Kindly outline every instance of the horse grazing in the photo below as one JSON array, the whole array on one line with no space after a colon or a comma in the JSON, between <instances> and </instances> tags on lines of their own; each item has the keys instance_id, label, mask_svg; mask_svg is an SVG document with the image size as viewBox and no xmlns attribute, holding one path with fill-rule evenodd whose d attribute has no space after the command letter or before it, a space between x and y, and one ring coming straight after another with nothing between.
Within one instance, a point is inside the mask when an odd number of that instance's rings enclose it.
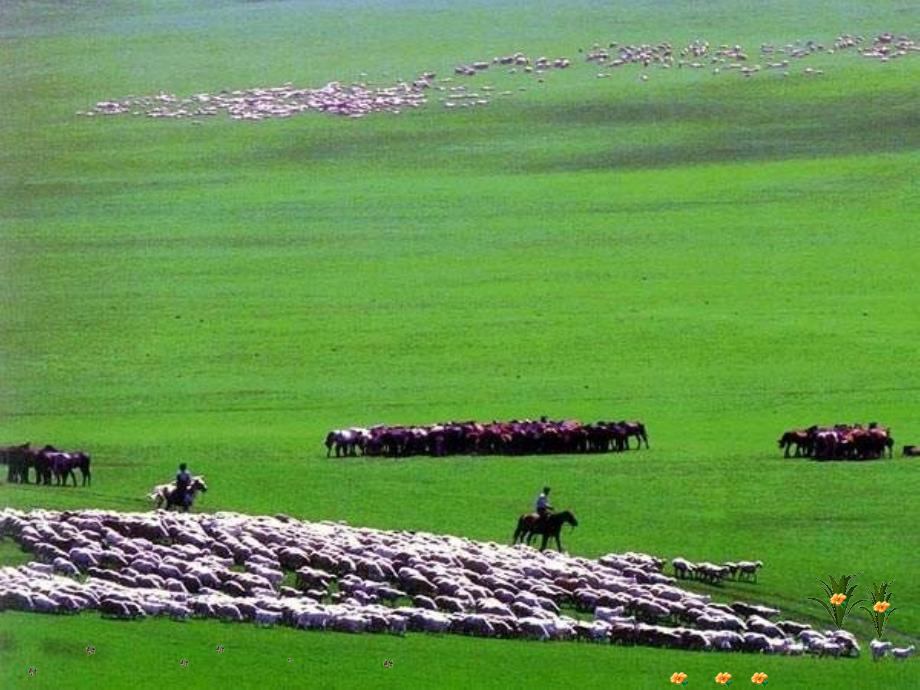
<instances>
[{"instance_id":1,"label":"horse grazing","mask_svg":"<svg viewBox=\"0 0 920 690\"><path fill-rule=\"evenodd\" d=\"M573 528L578 525L578 521L570 511L561 511L563 512L549 514L541 523L538 513L532 513L524 514L519 517L512 544L523 543L530 544L536 534L542 535L542 543L539 551L544 551L550 538L554 538L556 542L558 551L563 552L560 540L560 533L563 524L570 524Z\"/></svg>"},{"instance_id":2,"label":"horse grazing","mask_svg":"<svg viewBox=\"0 0 920 690\"><path fill-rule=\"evenodd\" d=\"M198 492L207 492L208 489L203 476L194 476L188 490L188 501L186 502L178 495L175 481L168 484L157 485L147 497L154 502L157 509L162 508L165 502L165 509L168 510L172 507L179 507L183 512L187 512L191 506Z\"/></svg>"},{"instance_id":3,"label":"horse grazing","mask_svg":"<svg viewBox=\"0 0 920 690\"><path fill-rule=\"evenodd\" d=\"M640 449L644 440L647 450L649 447L648 438L645 425L641 422L636 421L632 422L623 421L619 423L625 428L626 438L625 450L630 450L629 439L633 437L637 439L637 443L636 450Z\"/></svg>"},{"instance_id":4,"label":"horse grazing","mask_svg":"<svg viewBox=\"0 0 920 690\"><path fill-rule=\"evenodd\" d=\"M366 442L370 434L365 429L349 428L351 429L336 430L329 432L326 437L325 442L327 449L327 457L330 457L334 447L336 457L351 456L356 456L358 447L364 452Z\"/></svg>"},{"instance_id":5,"label":"horse grazing","mask_svg":"<svg viewBox=\"0 0 920 690\"><path fill-rule=\"evenodd\" d=\"M794 457L811 456L814 446L814 439L810 430L794 430L785 432L778 441L779 449L784 450L784 457L790 457L790 450L795 446Z\"/></svg>"}]
</instances>

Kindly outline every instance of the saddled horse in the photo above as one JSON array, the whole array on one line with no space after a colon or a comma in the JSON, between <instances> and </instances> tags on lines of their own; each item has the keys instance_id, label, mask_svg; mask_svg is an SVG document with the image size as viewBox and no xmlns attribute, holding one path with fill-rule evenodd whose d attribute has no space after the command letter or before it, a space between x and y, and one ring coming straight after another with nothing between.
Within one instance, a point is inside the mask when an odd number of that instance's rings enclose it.
<instances>
[{"instance_id":1,"label":"saddled horse","mask_svg":"<svg viewBox=\"0 0 920 690\"><path fill-rule=\"evenodd\" d=\"M537 513L528 513L520 516L517 525L512 544L525 543L529 545L536 534L543 535L540 551L544 551L550 538L555 539L558 551L562 551L560 539L560 534L563 524L570 524L573 528L578 525L578 521L570 511L562 511L548 515L542 522Z\"/></svg>"},{"instance_id":2,"label":"saddled horse","mask_svg":"<svg viewBox=\"0 0 920 690\"><path fill-rule=\"evenodd\" d=\"M147 497L154 502L157 510L165 506L166 511L173 507L179 507L183 512L187 512L193 503L196 496L199 491L203 493L208 490L203 476L194 476L190 484L185 502L178 494L175 481L168 484L157 485Z\"/></svg>"}]
</instances>

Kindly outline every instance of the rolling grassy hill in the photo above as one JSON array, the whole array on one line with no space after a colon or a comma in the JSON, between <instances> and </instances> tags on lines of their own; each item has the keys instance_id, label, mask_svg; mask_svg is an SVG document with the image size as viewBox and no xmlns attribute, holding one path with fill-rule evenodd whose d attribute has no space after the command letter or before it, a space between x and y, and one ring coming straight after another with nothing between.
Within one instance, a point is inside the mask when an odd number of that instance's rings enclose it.
<instances>
[{"instance_id":1,"label":"rolling grassy hill","mask_svg":"<svg viewBox=\"0 0 920 690\"><path fill-rule=\"evenodd\" d=\"M891 579L900 610L891 620L898 642L920 637L916 498L920 469L908 459L862 464L783 461L775 445L782 429L806 424L879 420L891 426L898 445L918 442L917 194L920 56L882 64L850 54L821 55L791 66L789 76L653 70L643 84L632 66L602 81L576 58L595 41L744 43L753 54L761 42L830 41L839 33L917 32L917 11L907 2L737 3L487 3L376 2L70 3L4 2L0 17L0 127L0 440L86 448L94 454L95 485L89 490L0 485L0 506L146 508L143 495L184 460L210 480L200 509L289 514L387 528L429 530L503 542L544 482L582 524L563 539L575 554L631 550L698 559L759 558L767 563L758 585L734 584L721 594L777 604L796 617L810 616L818 577L854 571L863 583ZM784 688L910 688L916 665L768 658L410 636L404 640L259 630L207 623L118 625L87 616L62 620L0 614L3 687L126 687L143 677L207 688L232 681L245 687L521 686L547 680L568 686L659 687L678 669L698 684L727 669L743 684L757 670ZM576 66L543 81L491 71L474 79L515 93L474 111L447 111L433 98L425 110L353 121L315 115L255 124L216 119L199 126L134 118L78 118L73 113L103 99L168 90L183 96L198 91L367 79L382 83L512 51L573 57ZM651 429L651 451L603 457L326 460L321 441L328 428L358 424L539 416L643 419ZM805 65L825 70L820 78L801 74ZM4 546L3 563L21 556Z\"/></svg>"}]
</instances>

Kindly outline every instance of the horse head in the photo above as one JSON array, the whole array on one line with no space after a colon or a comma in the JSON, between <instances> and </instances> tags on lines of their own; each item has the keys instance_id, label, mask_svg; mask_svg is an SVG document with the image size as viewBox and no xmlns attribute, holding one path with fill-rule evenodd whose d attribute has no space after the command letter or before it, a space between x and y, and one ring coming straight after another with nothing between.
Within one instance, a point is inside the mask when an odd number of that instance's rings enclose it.
<instances>
[{"instance_id":1,"label":"horse head","mask_svg":"<svg viewBox=\"0 0 920 690\"><path fill-rule=\"evenodd\" d=\"M573 528L578 526L578 522L574 514L569 511L565 511L560 514L560 516L564 522L570 524Z\"/></svg>"},{"instance_id":2,"label":"horse head","mask_svg":"<svg viewBox=\"0 0 920 690\"><path fill-rule=\"evenodd\" d=\"M190 487L193 492L202 491L200 492L206 493L208 489L203 477L204 476L195 477Z\"/></svg>"}]
</instances>

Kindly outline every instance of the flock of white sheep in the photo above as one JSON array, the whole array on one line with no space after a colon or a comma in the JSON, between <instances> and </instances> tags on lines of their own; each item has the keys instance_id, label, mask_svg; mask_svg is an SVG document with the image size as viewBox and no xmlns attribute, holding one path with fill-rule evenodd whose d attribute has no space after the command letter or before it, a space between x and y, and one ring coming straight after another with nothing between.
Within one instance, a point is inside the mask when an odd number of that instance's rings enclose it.
<instances>
[{"instance_id":1,"label":"flock of white sheep","mask_svg":"<svg viewBox=\"0 0 920 690\"><path fill-rule=\"evenodd\" d=\"M413 83L402 82L390 87L370 87L365 84L344 85L338 82L331 82L320 88L295 88L290 82L281 86L196 94L182 99L165 92L152 96L131 96L115 101L100 101L90 110L77 112L81 116L133 115L154 118L188 118L195 121L225 113L233 120L257 121L276 118L287 118L307 112L317 112L359 118L371 113L384 111L398 114L403 108L417 108L426 102L420 83L427 83L424 75Z\"/></svg>"},{"instance_id":2,"label":"flock of white sheep","mask_svg":"<svg viewBox=\"0 0 920 690\"><path fill-rule=\"evenodd\" d=\"M712 584L721 584L725 578L740 580L748 580L756 582L758 570L764 566L762 561L751 561L725 562L720 565L707 562L701 562L695 563L679 557L672 560L672 565L677 579L693 579Z\"/></svg>"},{"instance_id":3,"label":"flock of white sheep","mask_svg":"<svg viewBox=\"0 0 920 690\"><path fill-rule=\"evenodd\" d=\"M82 116L107 116L128 114L153 118L187 118L194 122L223 113L235 120L258 121L315 112L358 118L377 112L399 113L408 108L417 108L427 104L427 91L441 92L438 101L446 108L465 108L488 105L495 96L511 96L515 92L484 85L475 91L450 83L454 77L437 78L436 72L426 71L412 81L399 80L394 85L374 86L365 80L346 85L339 82L331 82L320 88L295 88L290 82L280 86L196 94L184 99L165 92L151 96L130 96L121 100L101 101L88 110L76 112ZM870 40L849 34L841 34L828 46L811 40L782 46L762 44L759 50L760 62L755 61L742 46L725 44L715 46L704 40L695 40L678 51L668 42L635 45L612 42L605 47L595 43L588 51L580 49L586 63L598 69L597 78L607 78L621 68L632 65L643 68L637 78L647 82L650 67L661 68L711 69L713 74L735 71L746 77L771 69L789 77L790 63L817 54L856 52L864 57L885 62L920 52L920 44L906 36L884 33ZM576 64L568 57L533 57L517 52L493 58L457 65L453 71L458 78L471 77L496 69L503 69L509 73L531 75L540 84L548 72L566 70ZM822 75L824 70L807 67L801 73L810 76Z\"/></svg>"},{"instance_id":4,"label":"flock of white sheep","mask_svg":"<svg viewBox=\"0 0 920 690\"><path fill-rule=\"evenodd\" d=\"M763 69L781 69L786 77L791 60L799 60L815 54L833 55L850 49L867 58L877 59L883 62L920 52L920 44L907 37L886 32L867 42L863 36L841 34L830 47L812 40L778 46L771 44L761 44L759 51L763 64L758 64L741 45L722 44L714 47L709 41L696 39L677 52L669 41L656 44L623 44L612 41L605 47L596 42L589 50L579 49L586 61L600 69L596 76L600 78L611 77L614 70L636 64L644 69L652 67L667 69L676 68L701 69L711 67L713 74L720 74L723 69L734 70L749 78ZM509 73L535 74L538 78L551 70L568 68L573 64L569 58L530 58L522 53L493 58L491 66L506 66ZM468 65L458 65L454 71L457 75L474 76L490 68L490 62L478 61ZM806 67L802 72L807 75L823 74L822 70ZM638 77L647 81L648 71L642 71Z\"/></svg>"},{"instance_id":5,"label":"flock of white sheep","mask_svg":"<svg viewBox=\"0 0 920 690\"><path fill-rule=\"evenodd\" d=\"M770 621L780 612L740 602L728 606L675 586L675 580L661 573L663 560L631 552L592 559L424 533L382 531L329 522L307 523L281 515L273 517L233 514L123 513L97 510L24 512L6 508L0 514L0 531L40 559L22 566L0 568L0 608L45 613L75 613L89 609L117 618L167 616L180 620L198 617L309 629L402 634L408 631L547 640L575 640L707 650L846 656L859 655L859 643L844 631L821 632L791 620Z\"/></svg>"}]
</instances>

